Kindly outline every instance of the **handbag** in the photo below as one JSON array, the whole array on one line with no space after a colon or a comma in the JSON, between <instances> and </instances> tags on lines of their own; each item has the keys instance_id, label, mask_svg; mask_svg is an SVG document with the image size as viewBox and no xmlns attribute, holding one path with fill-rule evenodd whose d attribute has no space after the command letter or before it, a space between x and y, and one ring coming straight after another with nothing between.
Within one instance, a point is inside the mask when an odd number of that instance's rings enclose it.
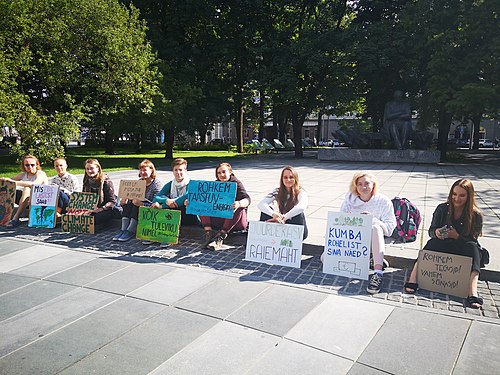
<instances>
[{"instance_id":1,"label":"handbag","mask_svg":"<svg viewBox=\"0 0 500 375\"><path fill-rule=\"evenodd\" d=\"M490 258L489 253L487 249L481 246L480 247L480 252L481 256L480 267L484 269L485 265L489 264Z\"/></svg>"}]
</instances>

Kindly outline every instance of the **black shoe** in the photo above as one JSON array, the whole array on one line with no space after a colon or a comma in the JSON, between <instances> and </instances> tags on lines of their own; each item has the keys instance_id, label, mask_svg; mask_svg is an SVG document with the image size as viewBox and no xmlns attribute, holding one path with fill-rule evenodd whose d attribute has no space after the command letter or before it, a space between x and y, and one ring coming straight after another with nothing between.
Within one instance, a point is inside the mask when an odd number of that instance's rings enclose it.
<instances>
[{"instance_id":1,"label":"black shoe","mask_svg":"<svg viewBox=\"0 0 500 375\"><path fill-rule=\"evenodd\" d=\"M211 241L207 246L209 249L217 251L220 250L222 250L223 246L223 242L224 240L227 236L227 234L222 232L218 232L217 234Z\"/></svg>"},{"instance_id":2,"label":"black shoe","mask_svg":"<svg viewBox=\"0 0 500 375\"><path fill-rule=\"evenodd\" d=\"M367 293L374 294L380 292L382 281L383 276L376 272L375 273L371 275L367 289Z\"/></svg>"}]
</instances>

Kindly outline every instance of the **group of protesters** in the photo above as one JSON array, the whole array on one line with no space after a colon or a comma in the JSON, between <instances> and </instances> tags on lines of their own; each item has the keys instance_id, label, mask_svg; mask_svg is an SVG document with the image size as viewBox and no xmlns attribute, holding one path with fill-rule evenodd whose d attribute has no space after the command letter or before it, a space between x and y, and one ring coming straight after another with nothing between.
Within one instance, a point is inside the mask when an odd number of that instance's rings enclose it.
<instances>
[{"instance_id":1,"label":"group of protesters","mask_svg":"<svg viewBox=\"0 0 500 375\"><path fill-rule=\"evenodd\" d=\"M164 185L158 178L154 164L146 159L139 164L139 178L146 181L145 199L121 199L117 197L112 181L104 172L98 160L90 158L85 161L82 191L94 193L98 196L98 205L86 214L95 216L95 225L108 223L114 218L121 219L121 230L113 237L114 241L127 241L135 237L140 206L144 206L159 209L181 210L181 226L202 226L204 230L203 247L213 250L223 250L223 241L233 232L248 230L247 212L251 199L243 184L235 175L230 164L226 162L220 163L215 170L216 181L236 183L236 196L232 204L233 218L223 218L188 214L185 208L189 205L188 190L190 179L187 172L187 161L181 158L175 159L172 164L173 179ZM472 257L468 304L474 308L481 308L483 301L478 295L477 286L481 264L481 248L478 239L482 231L482 215L475 202L475 194L472 182L467 179L459 179L451 186L447 201L436 207L429 230L430 239L423 249ZM374 271L370 277L367 290L371 294L380 292L383 278L385 238L391 236L397 225L392 202L388 197L380 193L376 178L372 173L361 171L354 174L340 209L343 213L372 215L371 250ZM300 225L304 227L303 238L307 238L308 232L305 213L308 205L308 193L301 187L297 170L290 165L282 169L278 187L264 197L257 206L261 213L260 220L280 224ZM22 172L8 180L16 183L16 202L19 208L5 227L14 228L20 225L19 218L29 205L31 187L36 184L49 184L48 179L37 158L32 155L22 157L21 166ZM54 167L57 173L50 183L59 186L58 212L64 214L72 192L80 191L78 179L67 171L67 164L64 158L54 160ZM418 291L416 262L408 281L404 287L406 293L412 294ZM146 245L152 242L143 240Z\"/></svg>"}]
</instances>

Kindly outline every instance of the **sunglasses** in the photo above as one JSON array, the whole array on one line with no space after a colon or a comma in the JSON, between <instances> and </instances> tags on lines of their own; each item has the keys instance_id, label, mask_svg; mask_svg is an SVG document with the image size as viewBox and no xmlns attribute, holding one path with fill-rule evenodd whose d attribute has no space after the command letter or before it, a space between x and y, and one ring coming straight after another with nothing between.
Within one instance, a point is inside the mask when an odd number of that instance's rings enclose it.
<instances>
[{"instance_id":1,"label":"sunglasses","mask_svg":"<svg viewBox=\"0 0 500 375\"><path fill-rule=\"evenodd\" d=\"M31 167L29 166L33 167L37 165L35 164L26 164L23 166L27 167Z\"/></svg>"}]
</instances>

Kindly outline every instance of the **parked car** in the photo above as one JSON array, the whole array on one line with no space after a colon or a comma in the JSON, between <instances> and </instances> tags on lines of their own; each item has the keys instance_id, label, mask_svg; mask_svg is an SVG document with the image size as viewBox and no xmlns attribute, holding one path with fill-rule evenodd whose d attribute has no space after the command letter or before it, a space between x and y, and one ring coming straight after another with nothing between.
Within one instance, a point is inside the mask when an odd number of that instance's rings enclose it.
<instances>
[{"instance_id":1,"label":"parked car","mask_svg":"<svg viewBox=\"0 0 500 375\"><path fill-rule=\"evenodd\" d=\"M340 145L340 142L336 139L330 139L328 140L323 140L319 141L319 146L337 147L341 146Z\"/></svg>"},{"instance_id":2,"label":"parked car","mask_svg":"<svg viewBox=\"0 0 500 375\"><path fill-rule=\"evenodd\" d=\"M494 144L492 140L488 139L482 139L480 140L479 141L479 147L488 148L493 148L494 146Z\"/></svg>"}]
</instances>

